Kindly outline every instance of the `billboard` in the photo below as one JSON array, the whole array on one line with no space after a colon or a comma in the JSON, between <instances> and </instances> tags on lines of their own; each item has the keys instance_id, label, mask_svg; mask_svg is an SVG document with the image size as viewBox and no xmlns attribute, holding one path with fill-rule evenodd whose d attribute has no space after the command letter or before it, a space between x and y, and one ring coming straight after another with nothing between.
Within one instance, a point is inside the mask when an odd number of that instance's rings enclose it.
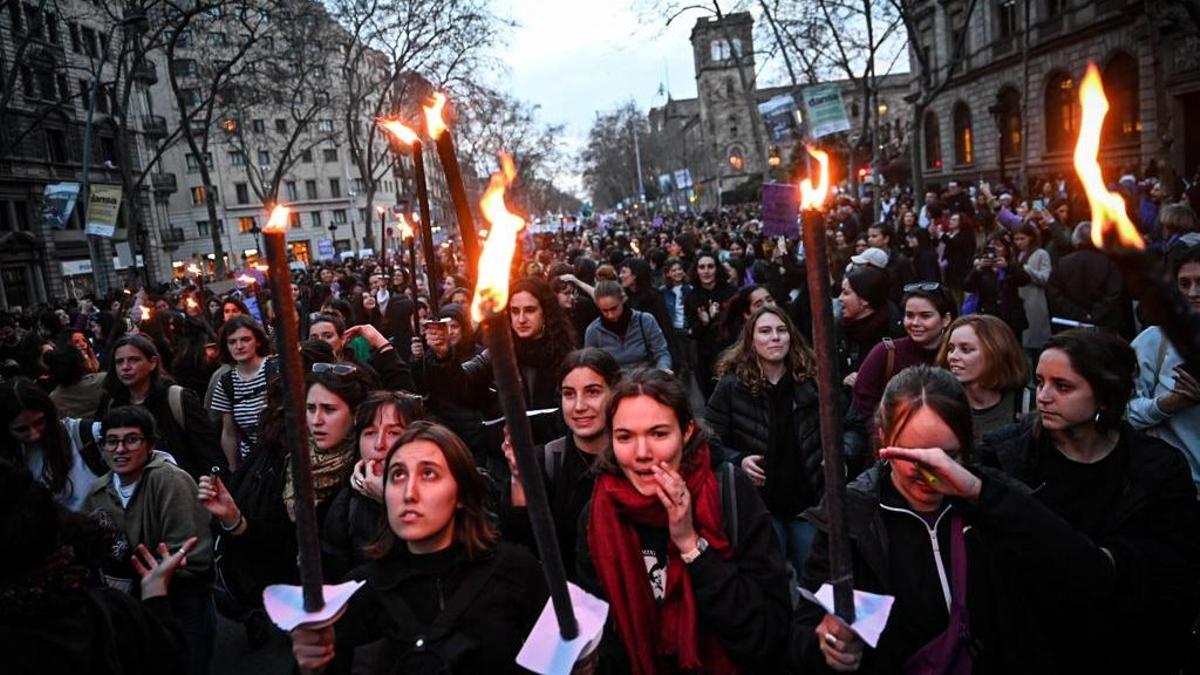
<instances>
[{"instance_id":1,"label":"billboard","mask_svg":"<svg viewBox=\"0 0 1200 675\"><path fill-rule=\"evenodd\" d=\"M807 113L805 121L814 140L831 134L850 130L851 126L841 95L840 87L835 84L823 84L803 88L803 104Z\"/></svg>"},{"instance_id":2,"label":"billboard","mask_svg":"<svg viewBox=\"0 0 1200 675\"><path fill-rule=\"evenodd\" d=\"M90 189L90 196L87 217L86 234L109 238L114 236L122 195L122 187L111 185L93 185Z\"/></svg>"}]
</instances>

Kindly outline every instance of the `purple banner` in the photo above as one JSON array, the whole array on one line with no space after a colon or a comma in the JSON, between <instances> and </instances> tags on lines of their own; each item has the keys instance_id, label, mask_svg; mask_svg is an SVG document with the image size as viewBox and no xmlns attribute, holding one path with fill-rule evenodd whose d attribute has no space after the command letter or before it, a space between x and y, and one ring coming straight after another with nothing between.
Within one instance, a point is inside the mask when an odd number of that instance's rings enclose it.
<instances>
[{"instance_id":1,"label":"purple banner","mask_svg":"<svg viewBox=\"0 0 1200 675\"><path fill-rule=\"evenodd\" d=\"M764 236L774 237L783 236L791 238L799 234L798 220L799 214L799 191L796 186L784 183L769 183L763 185L762 194L763 231Z\"/></svg>"}]
</instances>

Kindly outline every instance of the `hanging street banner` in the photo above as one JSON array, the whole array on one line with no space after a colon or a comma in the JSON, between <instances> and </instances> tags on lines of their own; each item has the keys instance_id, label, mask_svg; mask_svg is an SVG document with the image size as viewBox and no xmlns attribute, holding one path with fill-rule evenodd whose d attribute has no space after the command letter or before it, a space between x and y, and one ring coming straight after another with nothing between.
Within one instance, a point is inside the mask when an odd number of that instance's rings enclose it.
<instances>
[{"instance_id":1,"label":"hanging street banner","mask_svg":"<svg viewBox=\"0 0 1200 675\"><path fill-rule=\"evenodd\" d=\"M73 182L60 182L62 183L47 184L44 189L42 204L42 214L43 222L52 229L61 230L66 228L76 204L80 189L80 184Z\"/></svg>"},{"instance_id":2,"label":"hanging street banner","mask_svg":"<svg viewBox=\"0 0 1200 675\"><path fill-rule=\"evenodd\" d=\"M86 234L108 238L112 238L115 233L116 223L122 196L122 187L110 185L93 185L90 189L90 195L87 218Z\"/></svg>"},{"instance_id":3,"label":"hanging street banner","mask_svg":"<svg viewBox=\"0 0 1200 675\"><path fill-rule=\"evenodd\" d=\"M689 169L685 168L674 171L674 183L676 188L682 190L693 186L693 184Z\"/></svg>"},{"instance_id":4,"label":"hanging street banner","mask_svg":"<svg viewBox=\"0 0 1200 675\"><path fill-rule=\"evenodd\" d=\"M762 186L762 212L763 234L768 237L795 237L799 231L798 223L799 205L799 191L797 186L784 183L767 183Z\"/></svg>"},{"instance_id":5,"label":"hanging street banner","mask_svg":"<svg viewBox=\"0 0 1200 675\"><path fill-rule=\"evenodd\" d=\"M805 121L814 140L831 134L851 130L851 125L842 99L840 87L835 84L823 84L803 88L804 107L807 112Z\"/></svg>"},{"instance_id":6,"label":"hanging street banner","mask_svg":"<svg viewBox=\"0 0 1200 675\"><path fill-rule=\"evenodd\" d=\"M797 106L793 96L784 94L775 97L757 106L763 119L763 123L771 143L776 144L785 143L793 138L798 125L796 117Z\"/></svg>"}]
</instances>

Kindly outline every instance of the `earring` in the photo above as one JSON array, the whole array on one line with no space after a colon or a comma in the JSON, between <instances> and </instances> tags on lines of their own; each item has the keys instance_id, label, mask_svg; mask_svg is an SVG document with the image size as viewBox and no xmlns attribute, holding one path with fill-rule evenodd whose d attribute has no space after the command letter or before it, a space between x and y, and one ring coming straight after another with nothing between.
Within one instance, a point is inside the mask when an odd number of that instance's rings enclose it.
<instances>
[{"instance_id":1,"label":"earring","mask_svg":"<svg viewBox=\"0 0 1200 675\"><path fill-rule=\"evenodd\" d=\"M1097 411L1094 417L1094 424L1099 425L1101 421L1102 414L1102 410L1097 410Z\"/></svg>"}]
</instances>

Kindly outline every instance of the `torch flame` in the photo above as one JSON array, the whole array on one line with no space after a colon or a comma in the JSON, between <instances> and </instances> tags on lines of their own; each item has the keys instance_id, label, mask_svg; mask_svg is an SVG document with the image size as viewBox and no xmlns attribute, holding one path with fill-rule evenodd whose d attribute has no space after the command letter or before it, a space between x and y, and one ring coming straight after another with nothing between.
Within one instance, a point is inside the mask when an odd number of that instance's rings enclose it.
<instances>
[{"instance_id":1,"label":"torch flame","mask_svg":"<svg viewBox=\"0 0 1200 675\"><path fill-rule=\"evenodd\" d=\"M263 229L264 232L279 231L285 231L290 213L290 209L280 203L272 209L270 216L266 225Z\"/></svg>"},{"instance_id":2,"label":"torch flame","mask_svg":"<svg viewBox=\"0 0 1200 675\"><path fill-rule=\"evenodd\" d=\"M630 239L630 245L632 250L636 255L640 255L641 253L640 247L636 239Z\"/></svg>"},{"instance_id":3,"label":"torch flame","mask_svg":"<svg viewBox=\"0 0 1200 675\"><path fill-rule=\"evenodd\" d=\"M490 224L490 231L479 258L477 287L471 307L472 318L479 323L489 315L503 311L508 301L508 282L511 263L515 251L517 234L525 225L525 221L508 210L504 202L505 192L517 174L510 155L502 152L499 158L502 171L492 175L480 205L484 217Z\"/></svg>"},{"instance_id":4,"label":"torch flame","mask_svg":"<svg viewBox=\"0 0 1200 675\"><path fill-rule=\"evenodd\" d=\"M139 308L141 315L141 321L148 321L151 317L151 311L149 307L142 304Z\"/></svg>"},{"instance_id":5,"label":"torch flame","mask_svg":"<svg viewBox=\"0 0 1200 675\"><path fill-rule=\"evenodd\" d=\"M443 118L443 112L447 100L445 95L438 91L434 91L431 102L423 108L425 116L427 131L431 138L437 139L446 131L447 127Z\"/></svg>"},{"instance_id":6,"label":"torch flame","mask_svg":"<svg viewBox=\"0 0 1200 675\"><path fill-rule=\"evenodd\" d=\"M1091 212L1092 222L1091 236L1094 245L1101 249L1106 248L1106 241L1123 248L1144 249L1144 243L1139 233L1128 217L1124 201L1121 196L1107 190L1098 161L1099 144L1104 120L1109 108L1099 71L1095 64L1090 64L1080 87L1080 100L1082 112L1080 130L1074 154L1074 166L1086 193Z\"/></svg>"},{"instance_id":7,"label":"torch flame","mask_svg":"<svg viewBox=\"0 0 1200 675\"><path fill-rule=\"evenodd\" d=\"M195 263L187 265L186 271L191 274L196 275L200 274L200 269Z\"/></svg>"},{"instance_id":8,"label":"torch flame","mask_svg":"<svg viewBox=\"0 0 1200 675\"><path fill-rule=\"evenodd\" d=\"M398 219L397 228L401 239L410 238L414 236L414 230L408 222L403 213L398 213L397 215Z\"/></svg>"},{"instance_id":9,"label":"torch flame","mask_svg":"<svg viewBox=\"0 0 1200 675\"><path fill-rule=\"evenodd\" d=\"M829 160L828 153L806 144L805 148L809 155L817 160L819 167L819 181L815 189L809 177L803 179L800 186L801 194L801 208L805 210L818 210L823 206L828 194L830 181Z\"/></svg>"},{"instance_id":10,"label":"torch flame","mask_svg":"<svg viewBox=\"0 0 1200 675\"><path fill-rule=\"evenodd\" d=\"M241 274L235 280L244 285L249 285L257 283L257 280L253 277L246 274Z\"/></svg>"},{"instance_id":11,"label":"torch flame","mask_svg":"<svg viewBox=\"0 0 1200 675\"><path fill-rule=\"evenodd\" d=\"M419 141L419 137L416 132L396 119L381 119L377 121L381 127L396 139L405 145L410 146Z\"/></svg>"}]
</instances>

